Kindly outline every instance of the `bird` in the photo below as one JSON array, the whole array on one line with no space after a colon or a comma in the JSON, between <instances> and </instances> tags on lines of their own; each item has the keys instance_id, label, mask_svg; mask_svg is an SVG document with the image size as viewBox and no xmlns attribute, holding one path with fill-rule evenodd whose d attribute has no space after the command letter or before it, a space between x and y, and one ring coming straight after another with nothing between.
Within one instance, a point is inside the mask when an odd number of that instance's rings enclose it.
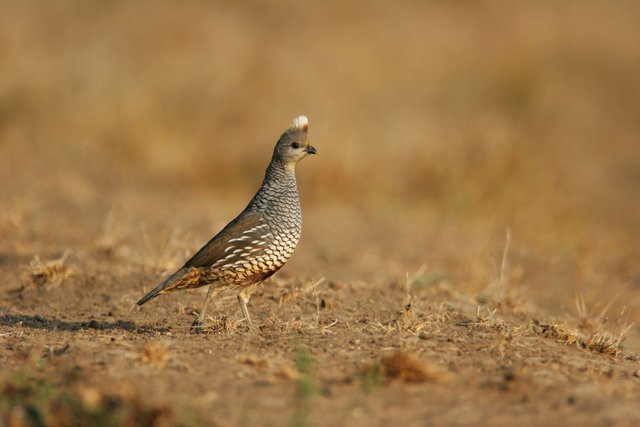
<instances>
[{"instance_id":1,"label":"bird","mask_svg":"<svg viewBox=\"0 0 640 427\"><path fill-rule=\"evenodd\" d=\"M138 301L138 307L158 296L180 290L210 286L195 324L197 332L202 325L209 301L224 291L232 289L238 291L237 297L241 310L250 329L254 328L247 306L252 293L264 281L283 267L293 253L300 239L302 228L302 215L295 173L296 165L307 156L317 154L317 150L308 142L308 117L301 115L294 118L292 125L280 136L276 144L262 184L244 210L212 238L181 267Z\"/></svg>"}]
</instances>

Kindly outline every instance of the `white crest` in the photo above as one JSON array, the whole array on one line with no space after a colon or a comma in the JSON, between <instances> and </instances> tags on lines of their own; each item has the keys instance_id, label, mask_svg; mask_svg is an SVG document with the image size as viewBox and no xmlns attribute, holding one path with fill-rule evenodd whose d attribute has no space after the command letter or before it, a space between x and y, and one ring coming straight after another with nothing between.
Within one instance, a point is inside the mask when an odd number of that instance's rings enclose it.
<instances>
[{"instance_id":1,"label":"white crest","mask_svg":"<svg viewBox=\"0 0 640 427\"><path fill-rule=\"evenodd\" d=\"M308 119L306 116L302 115L295 118L294 118L292 126L297 129L304 130L308 129Z\"/></svg>"}]
</instances>

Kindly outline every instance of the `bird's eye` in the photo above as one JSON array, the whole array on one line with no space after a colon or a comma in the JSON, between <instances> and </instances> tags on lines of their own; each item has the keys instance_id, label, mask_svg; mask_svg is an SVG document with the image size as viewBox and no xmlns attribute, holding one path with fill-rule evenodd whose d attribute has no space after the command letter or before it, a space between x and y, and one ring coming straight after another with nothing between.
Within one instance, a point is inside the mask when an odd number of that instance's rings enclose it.
<instances>
[{"instance_id":1,"label":"bird's eye","mask_svg":"<svg viewBox=\"0 0 640 427\"><path fill-rule=\"evenodd\" d=\"M299 148L299 144L297 142L293 142L291 145L291 147L295 149Z\"/></svg>"}]
</instances>

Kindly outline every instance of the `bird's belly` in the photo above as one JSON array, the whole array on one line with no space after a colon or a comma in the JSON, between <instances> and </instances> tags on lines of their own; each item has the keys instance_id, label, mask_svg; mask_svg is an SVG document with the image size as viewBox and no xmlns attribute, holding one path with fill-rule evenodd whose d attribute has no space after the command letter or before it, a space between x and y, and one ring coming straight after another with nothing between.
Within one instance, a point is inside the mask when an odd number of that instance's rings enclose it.
<instances>
[{"instance_id":1,"label":"bird's belly","mask_svg":"<svg viewBox=\"0 0 640 427\"><path fill-rule=\"evenodd\" d=\"M286 263L293 253L298 242L300 236L292 235L280 235L275 237L271 243L262 251L243 265L249 272L260 274L269 272L272 274L279 269Z\"/></svg>"},{"instance_id":2,"label":"bird's belly","mask_svg":"<svg viewBox=\"0 0 640 427\"><path fill-rule=\"evenodd\" d=\"M202 276L201 286L205 284L222 287L244 287L264 280L276 272L286 263L293 253L300 237L300 226L285 227L281 224L271 224L270 228L269 239L263 243L253 247L249 245L243 249L247 252L240 252L235 260L223 260L204 270Z\"/></svg>"},{"instance_id":3,"label":"bird's belly","mask_svg":"<svg viewBox=\"0 0 640 427\"><path fill-rule=\"evenodd\" d=\"M247 286L253 283L260 282L264 280L276 272L286 263L293 253L298 242L299 238L299 233L283 234L275 235L272 241L263 250L246 257L231 264L227 264L223 266L210 268L205 274L208 283L217 283L223 286L240 287Z\"/></svg>"}]
</instances>

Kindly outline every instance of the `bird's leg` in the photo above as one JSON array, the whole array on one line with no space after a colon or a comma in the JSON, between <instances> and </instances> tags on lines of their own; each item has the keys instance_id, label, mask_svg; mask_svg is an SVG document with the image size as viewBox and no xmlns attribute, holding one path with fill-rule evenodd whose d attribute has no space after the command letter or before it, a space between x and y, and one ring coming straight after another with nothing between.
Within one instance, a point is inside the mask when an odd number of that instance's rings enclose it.
<instances>
[{"instance_id":1,"label":"bird's leg","mask_svg":"<svg viewBox=\"0 0 640 427\"><path fill-rule=\"evenodd\" d=\"M212 298L214 286L210 285L208 290L204 301L197 319L192 323L192 328L194 328L197 332L202 326L207 307L209 303ZM217 294L220 292L216 292L216 296Z\"/></svg>"},{"instance_id":2,"label":"bird's leg","mask_svg":"<svg viewBox=\"0 0 640 427\"><path fill-rule=\"evenodd\" d=\"M253 284L244 288L238 295L238 300L242 311L244 315L250 330L254 330L254 326L251 320L249 312L247 308L247 304L253 292L258 284Z\"/></svg>"}]
</instances>

